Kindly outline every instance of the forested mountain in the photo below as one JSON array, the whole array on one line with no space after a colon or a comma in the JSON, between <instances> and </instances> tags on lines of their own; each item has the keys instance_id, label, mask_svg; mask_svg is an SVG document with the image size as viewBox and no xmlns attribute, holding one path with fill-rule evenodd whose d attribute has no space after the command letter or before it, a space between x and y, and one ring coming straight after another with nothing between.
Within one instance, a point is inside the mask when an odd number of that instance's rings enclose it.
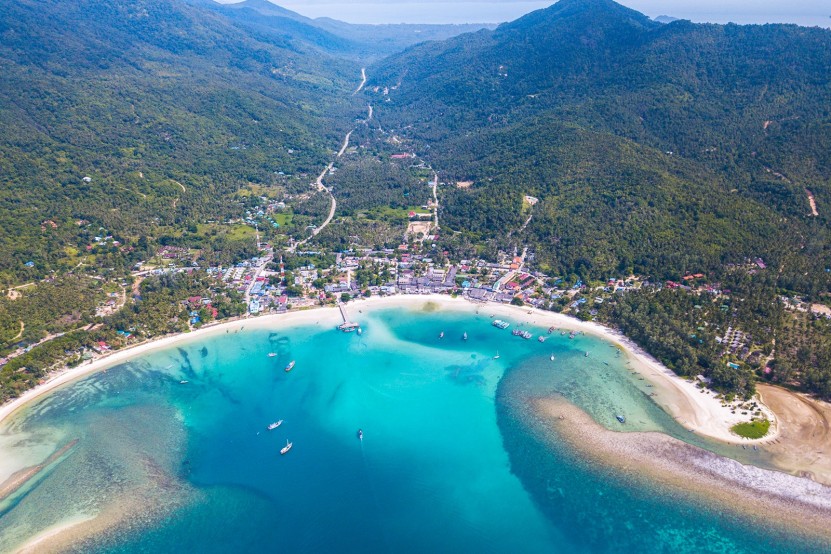
<instances>
[{"instance_id":1,"label":"forested mountain","mask_svg":"<svg viewBox=\"0 0 831 554\"><path fill-rule=\"evenodd\" d=\"M92 235L114 233L123 245L146 248L146 238L205 220L240 216L233 193L250 183L270 183L278 170L288 173L316 172L330 157L354 115L348 99L359 78L359 66L325 54L303 36L292 31L254 35L211 8L178 0L77 0L11 0L0 4L0 176L0 281L18 282L77 264L76 253L91 242ZM128 262L131 255L113 248L105 265L116 266Z\"/></svg>"},{"instance_id":2,"label":"forested mountain","mask_svg":"<svg viewBox=\"0 0 831 554\"><path fill-rule=\"evenodd\" d=\"M421 42L444 40L455 36L494 26L483 24L440 25L422 24L384 24L378 25L352 24L329 18L312 19L301 15L265 0L245 0L238 3L221 5L217 8L224 13L261 30L278 30L293 26L290 20L298 30L305 29L304 35L307 40L313 41L330 51L336 51L343 55L366 60L376 60L401 51L408 47ZM200 0L207 3L213 0Z\"/></svg>"},{"instance_id":3,"label":"forested mountain","mask_svg":"<svg viewBox=\"0 0 831 554\"><path fill-rule=\"evenodd\" d=\"M609 0L565 0L499 28L414 47L371 67L369 88L377 97L377 116L384 127L396 129L433 163L447 181L474 181L473 187L446 192L444 220L455 230L470 232L477 238L503 240L534 213L522 239L536 247L551 271L598 278L633 269L666 278L763 255L784 267L783 285L816 293L827 290L828 228L831 200L831 37L829 30L788 25L740 26L701 25L683 21L661 24ZM531 211L522 201L526 193L542 199ZM812 215L807 190L815 196L819 215Z\"/></svg>"}]
</instances>

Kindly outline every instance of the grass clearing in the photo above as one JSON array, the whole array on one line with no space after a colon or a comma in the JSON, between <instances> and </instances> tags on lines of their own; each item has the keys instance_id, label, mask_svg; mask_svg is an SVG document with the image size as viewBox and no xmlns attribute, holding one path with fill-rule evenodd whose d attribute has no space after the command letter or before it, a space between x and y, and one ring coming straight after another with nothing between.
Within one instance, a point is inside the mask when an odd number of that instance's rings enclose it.
<instances>
[{"instance_id":1,"label":"grass clearing","mask_svg":"<svg viewBox=\"0 0 831 554\"><path fill-rule=\"evenodd\" d=\"M731 431L741 437L749 439L758 439L767 435L770 428L770 421L766 419L764 420L760 420L736 424L731 429Z\"/></svg>"}]
</instances>

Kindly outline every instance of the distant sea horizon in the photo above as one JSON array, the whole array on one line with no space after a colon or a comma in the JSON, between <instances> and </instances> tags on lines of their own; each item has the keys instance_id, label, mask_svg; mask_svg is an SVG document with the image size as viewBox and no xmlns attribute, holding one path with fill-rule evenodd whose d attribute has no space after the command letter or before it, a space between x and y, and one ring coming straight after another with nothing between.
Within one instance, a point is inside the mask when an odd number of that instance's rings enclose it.
<instances>
[{"instance_id":1,"label":"distant sea horizon","mask_svg":"<svg viewBox=\"0 0 831 554\"><path fill-rule=\"evenodd\" d=\"M432 2L381 3L369 2L340 3L334 2L276 3L286 8L311 18L326 17L356 24L389 24L400 23L423 24L493 24L511 21L538 9L543 9L555 3L551 1L483 2ZM762 6L757 10L710 6L701 6L690 1L673 5L644 1L623 3L651 17L665 15L699 23L740 24L790 23L805 26L815 26L831 28L831 9L822 14L819 7L796 8L789 13L766 12Z\"/></svg>"}]
</instances>

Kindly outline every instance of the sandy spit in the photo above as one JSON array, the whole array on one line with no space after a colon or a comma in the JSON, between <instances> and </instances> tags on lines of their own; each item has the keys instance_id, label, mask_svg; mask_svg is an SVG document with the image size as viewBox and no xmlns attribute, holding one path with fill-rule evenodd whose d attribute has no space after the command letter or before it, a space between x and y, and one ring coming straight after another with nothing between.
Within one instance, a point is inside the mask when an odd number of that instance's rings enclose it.
<instances>
[{"instance_id":1,"label":"sandy spit","mask_svg":"<svg viewBox=\"0 0 831 554\"><path fill-rule=\"evenodd\" d=\"M831 488L808 479L743 464L731 459L722 457L663 434L643 432L623 433L608 430L596 423L587 413L561 398L540 398L529 400L536 415L556 432L557 436L585 458L599 462L605 471L617 472L639 479L647 479L685 494L690 494L702 502L729 507L751 517L762 517L767 525L774 524L769 516L775 513L775 524L790 531L799 531L812 536L826 536L831 518Z\"/></svg>"}]
</instances>

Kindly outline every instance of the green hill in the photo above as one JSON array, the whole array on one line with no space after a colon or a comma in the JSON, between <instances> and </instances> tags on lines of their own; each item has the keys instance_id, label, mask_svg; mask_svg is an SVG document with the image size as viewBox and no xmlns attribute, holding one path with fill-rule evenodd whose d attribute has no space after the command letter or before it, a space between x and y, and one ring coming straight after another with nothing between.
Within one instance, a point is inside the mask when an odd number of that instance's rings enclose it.
<instances>
[{"instance_id":1,"label":"green hill","mask_svg":"<svg viewBox=\"0 0 831 554\"><path fill-rule=\"evenodd\" d=\"M240 217L235 192L249 183L272 184L275 172L314 173L327 162L354 115L347 100L359 77L359 67L325 54L299 34L253 36L215 10L175 0L124 2L116 0L30 0L13 0L0 5L0 164L0 276L14 283L77 263L67 250L84 248L101 227L136 247L142 237L157 237L165 226L181 227L201 220ZM113 251L109 265L129 264L129 255ZM79 228L75 221L91 222ZM35 268L23 267L31 259Z\"/></svg>"},{"instance_id":2,"label":"green hill","mask_svg":"<svg viewBox=\"0 0 831 554\"><path fill-rule=\"evenodd\" d=\"M813 191L818 205L831 206L831 73L831 31L786 25L744 26L697 25L682 20L663 25L609 0L563 0L552 6L495 29L415 47L371 67L369 88L399 86L377 97L377 116L385 128L399 129L449 180L475 181L473 188L448 192L444 218L454 229L510 244L527 215L521 200L525 193L542 197L525 236L554 271L598 278L630 268L665 277L763 255L785 265L785 281L800 289L826 290L828 209L812 217L805 189ZM798 259L786 265L783 261L799 251Z\"/></svg>"}]
</instances>

